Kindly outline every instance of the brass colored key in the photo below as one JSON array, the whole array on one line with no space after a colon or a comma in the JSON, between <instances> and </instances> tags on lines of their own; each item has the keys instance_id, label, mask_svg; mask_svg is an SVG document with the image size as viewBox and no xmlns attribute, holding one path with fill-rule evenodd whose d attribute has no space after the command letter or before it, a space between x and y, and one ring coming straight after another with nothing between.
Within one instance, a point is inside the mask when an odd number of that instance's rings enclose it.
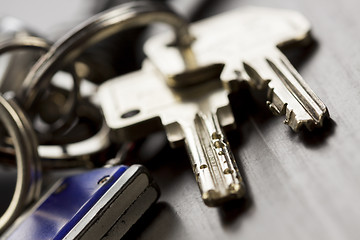
<instances>
[{"instance_id":1,"label":"brass colored key","mask_svg":"<svg viewBox=\"0 0 360 240\"><path fill-rule=\"evenodd\" d=\"M329 116L328 110L324 104L315 94L278 48L286 46L291 47L308 43L310 38L310 23L301 15L292 11L252 7L248 7L219 15L191 25L189 30L196 40L192 44L192 53L196 58L198 66L192 69L186 69L178 49L170 44L173 38L169 33L156 36L150 39L145 46L145 52L150 60L169 80L169 84L180 89L185 83L184 79L190 77L200 82L207 79L209 74L220 75L221 80L227 85L231 92L233 84L228 84L231 80L248 81L253 90L267 90L267 97L266 102L274 114L284 114L286 118L285 122L296 132L304 125L310 130L322 126L324 118ZM215 72L208 71L212 68Z\"/></svg>"},{"instance_id":2,"label":"brass colored key","mask_svg":"<svg viewBox=\"0 0 360 240\"><path fill-rule=\"evenodd\" d=\"M185 142L195 176L201 191L204 202L209 206L218 206L229 200L242 197L245 192L244 185L228 142L225 138L222 128L233 126L234 121L226 91L219 79L210 79L199 84L176 90L169 87L166 82L153 66L145 62L141 70L125 75L109 81L100 86L98 94L107 124L113 131L114 138L120 140L131 140L145 136L164 127L170 144L175 147Z\"/></svg>"}]
</instances>

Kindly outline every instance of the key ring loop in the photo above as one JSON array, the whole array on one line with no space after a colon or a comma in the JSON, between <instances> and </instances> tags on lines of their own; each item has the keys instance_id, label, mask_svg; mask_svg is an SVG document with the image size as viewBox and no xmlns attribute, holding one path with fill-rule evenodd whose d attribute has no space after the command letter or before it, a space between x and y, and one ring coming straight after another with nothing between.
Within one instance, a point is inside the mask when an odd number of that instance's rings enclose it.
<instances>
[{"instance_id":1,"label":"key ring loop","mask_svg":"<svg viewBox=\"0 0 360 240\"><path fill-rule=\"evenodd\" d=\"M52 144L50 145L38 145L38 153L43 170L44 171L51 169L60 169L71 168L86 167L90 168L102 161L111 146L111 142L109 136L110 129L106 124L101 114L100 109L86 99L82 99L80 104L77 107L77 116L85 118L89 120L93 123L100 126L99 127L94 134L87 138L76 142ZM10 145L9 147L0 148L0 156L4 156L9 161L5 162L9 166L15 166L15 152L14 147Z\"/></svg>"},{"instance_id":2,"label":"key ring loop","mask_svg":"<svg viewBox=\"0 0 360 240\"><path fill-rule=\"evenodd\" d=\"M4 40L0 42L0 55L6 53L10 51L28 49L40 50L46 52L50 49L50 43L43 39L38 37L26 35L19 35L12 38ZM74 110L76 104L79 97L79 84L80 80L74 68L73 67L68 70L72 76L74 85L72 92L67 102L63 105L62 115L66 117L61 118L56 121L49 127L48 132L55 133L59 132L68 126L69 119L72 119L72 114Z\"/></svg>"},{"instance_id":3,"label":"key ring loop","mask_svg":"<svg viewBox=\"0 0 360 240\"><path fill-rule=\"evenodd\" d=\"M137 26L146 25L155 22L163 22L169 24L174 28L177 40L176 44L181 48L185 49L189 48L193 39L188 32L188 24L165 5L153 2L131 2L109 10L105 12L98 14L81 24L68 34L54 44L47 53L38 60L27 76L24 82L23 93L24 105L25 109L29 109L33 107L44 90L48 85L49 79L60 69L80 56L82 52L90 46L105 39L118 32ZM193 62L193 59L189 59L190 57L184 54L184 62Z\"/></svg>"},{"instance_id":4,"label":"key ring loop","mask_svg":"<svg viewBox=\"0 0 360 240\"><path fill-rule=\"evenodd\" d=\"M88 138L77 142L58 145L40 145L38 148L39 155L41 159L43 168L46 169L62 168L81 167L92 167L93 163L101 160L101 155L106 155L105 152L111 146L111 142L109 138L109 134L110 130L102 116L100 110L93 104L89 101L82 99L82 103L77 106L79 113L77 114L88 119L92 122L100 126L96 133Z\"/></svg>"},{"instance_id":5,"label":"key ring loop","mask_svg":"<svg viewBox=\"0 0 360 240\"><path fill-rule=\"evenodd\" d=\"M25 35L19 35L21 36L16 36L12 38L4 40L0 42L0 54L6 53L6 52L15 50L26 49L30 49L41 50L45 52L50 48L50 44L48 42L41 38L33 36Z\"/></svg>"},{"instance_id":6,"label":"key ring loop","mask_svg":"<svg viewBox=\"0 0 360 240\"><path fill-rule=\"evenodd\" d=\"M11 201L6 211L0 218L0 233L4 231L19 215L23 210L26 205L39 196L41 188L41 169L40 162L37 151L37 140L30 121L29 121L24 112L11 96L6 96L9 98L0 95L0 119L7 130L13 142L15 149L17 168L18 169L15 190Z\"/></svg>"}]
</instances>

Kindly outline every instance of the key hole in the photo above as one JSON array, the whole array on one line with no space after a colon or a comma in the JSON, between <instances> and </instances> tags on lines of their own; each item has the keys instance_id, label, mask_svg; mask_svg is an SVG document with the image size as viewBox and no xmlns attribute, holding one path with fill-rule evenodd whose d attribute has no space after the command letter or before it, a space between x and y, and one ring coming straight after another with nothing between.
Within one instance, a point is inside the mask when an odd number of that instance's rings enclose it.
<instances>
[{"instance_id":1,"label":"key hole","mask_svg":"<svg viewBox=\"0 0 360 240\"><path fill-rule=\"evenodd\" d=\"M140 110L136 109L135 110L131 110L121 115L121 118L130 118L140 113Z\"/></svg>"}]
</instances>

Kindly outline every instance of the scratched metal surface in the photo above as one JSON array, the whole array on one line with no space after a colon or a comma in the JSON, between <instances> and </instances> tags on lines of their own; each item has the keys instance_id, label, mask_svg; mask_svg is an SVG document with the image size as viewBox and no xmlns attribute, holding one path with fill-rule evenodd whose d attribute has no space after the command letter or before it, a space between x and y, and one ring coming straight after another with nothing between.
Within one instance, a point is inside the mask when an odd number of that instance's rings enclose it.
<instances>
[{"instance_id":1,"label":"scratched metal surface","mask_svg":"<svg viewBox=\"0 0 360 240\"><path fill-rule=\"evenodd\" d=\"M274 117L259 106L239 125L237 130L229 134L229 139L246 182L248 193L245 199L221 208L208 208L203 204L184 149L173 150L166 147L157 156L146 164L159 184L162 192L161 198L126 235L126 239L245 239L359 239L360 201L360 126L358 122L360 115L360 18L358 14L359 5L358 1L352 0L337 1L287 0L240 0L236 1L224 0L222 1L202 1L192 17L198 19L245 5L256 5L297 10L306 16L313 25L313 34L317 42L313 47L298 55L296 61L299 72L328 107L332 120L327 123L324 129L311 134L306 133L294 134L288 126L282 123L283 117ZM237 111L238 120L242 115Z\"/></svg>"}]
</instances>

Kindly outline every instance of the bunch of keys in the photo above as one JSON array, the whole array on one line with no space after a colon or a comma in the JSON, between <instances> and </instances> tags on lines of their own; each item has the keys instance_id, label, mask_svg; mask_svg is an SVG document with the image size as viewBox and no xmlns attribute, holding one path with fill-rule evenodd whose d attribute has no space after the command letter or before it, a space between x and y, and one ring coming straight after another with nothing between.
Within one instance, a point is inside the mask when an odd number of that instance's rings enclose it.
<instances>
[{"instance_id":1,"label":"bunch of keys","mask_svg":"<svg viewBox=\"0 0 360 240\"><path fill-rule=\"evenodd\" d=\"M18 217L25 207L39 196L41 185L41 165L51 168L68 167L78 166L83 162L83 166L89 162L97 152L106 150L110 151L109 146L108 127L101 122L99 130L93 137L79 142L71 142L59 146L51 144L38 146L38 138L48 133L34 132L34 123L37 117L41 117L36 111L45 91L49 89L50 81L56 72L70 64L76 65L77 56L86 49L86 43L81 47L76 43L88 40L90 45L117 32L132 26L145 24L148 18L165 21L172 21L176 24L183 24L183 20L163 5L158 5L148 2L137 2L123 5L93 17L50 47L31 69L26 79L22 82L19 94L9 92L5 94L8 98L0 98L2 117L9 135L5 137L7 143L10 147L5 146L0 149L4 152L15 156L19 172L14 195L8 208L0 220L0 232L4 231ZM63 237L76 238L89 237L89 233L96 232L91 237L101 237L114 235L119 236L123 235L159 196L159 192L155 184L143 167L132 166L120 177L124 171L123 167L114 173L105 169L86 174L84 178L95 174L94 179L107 172L110 182L99 188L92 183L86 186L77 186L84 184L81 176L63 180L72 185L71 192L84 190L89 192L80 198L75 195L73 199L66 191L62 194L52 193L28 214L22 217L23 221L20 226L33 226L37 215L45 210L61 212L59 208L47 208L53 205L53 201L71 201L75 198L78 202L66 213L66 217L59 222L52 222L58 227L46 229L39 235L51 238ZM74 79L74 87L64 113L74 114L78 117L82 114L94 115L93 111L84 104L88 100L81 97L79 91L79 74L74 67L66 69L71 72ZM38 48L44 46L29 40L35 40L30 36L21 36L1 46L2 51L23 48ZM56 132L67 131L68 122L73 119L65 114L53 124L49 124L48 130ZM14 227L5 234L9 237L29 236L31 228ZM96 218L98 223L105 222L110 224L108 229L98 230L102 225L93 222ZM108 233L110 227L119 221L121 225ZM96 102L91 103L96 109ZM112 210L106 212L104 208Z\"/></svg>"},{"instance_id":2,"label":"bunch of keys","mask_svg":"<svg viewBox=\"0 0 360 240\"><path fill-rule=\"evenodd\" d=\"M173 35L166 33L154 37L145 44L146 59L141 70L127 74L106 82L99 88L99 97L106 121L116 139L121 140L138 137L143 137L151 132L164 128L171 145L175 147L184 142L190 158L193 171L200 189L202 198L207 206L218 206L233 199L241 198L245 194L244 184L228 142L223 132L223 128L231 127L235 122L229 105L228 94L244 83L249 85L255 91L267 89L267 104L273 113L286 115L285 122L296 132L304 125L310 130L316 127L321 127L325 118L329 116L327 108L306 83L279 50L280 46L305 42L310 36L310 26L307 20L299 14L291 11L257 8L244 8L205 20L190 26L190 31L194 38L190 48L175 45Z\"/></svg>"},{"instance_id":3,"label":"bunch of keys","mask_svg":"<svg viewBox=\"0 0 360 240\"><path fill-rule=\"evenodd\" d=\"M241 198L247 191L224 131L235 127L235 122L227 95L245 84L253 91L267 91L267 98L263 99L273 113L287 116L285 121L295 132L305 127L311 130L316 127L321 127L325 118L329 116L328 110L280 51L279 47L305 43L310 37L310 25L302 15L291 11L262 8L246 8L223 14L188 26L184 20L162 5L148 2L133 2L97 15L80 25L51 46L29 71L15 100L0 98L5 114L3 120L9 127L15 148L22 147L24 153L32 154L34 162L30 162L16 152L18 165L30 169L38 174L26 175L28 181L19 183L22 189L30 189L32 194L24 201L14 200L13 205L18 207L1 227L1 232L14 220L40 190L40 156L42 164L55 158L51 153L51 147L42 151L36 140L25 146L20 140L36 138L32 126L34 115L27 119L26 112L33 113L55 73L70 64L74 67L66 69L74 76L74 88L67 113L74 113L80 103L84 103L79 94L79 76L76 61L88 47L118 32L136 26L162 21L173 27L175 34L163 33L150 38L144 48L147 56L140 70L107 81L100 86L91 104L99 104L105 119L97 137L101 136L105 143L95 151L106 151L110 143L110 139L120 143L137 140L164 128L171 146L176 147L185 144L196 180L204 203L209 206L220 206L232 200ZM35 238L93 238L121 236L159 196L159 191L149 175L143 167L136 165L126 170L126 167L103 168L66 179L58 183L39 203L20 219L4 235L15 239L27 235L43 212L61 214L61 207L54 204L58 201L65 202L70 201L72 207L63 212L64 218L39 219L50 224L47 230L32 231ZM65 115L49 130L59 131L65 129L70 118ZM61 146L61 156L56 162L61 165L62 160L68 159L69 148ZM116 222L128 221L128 225L116 228ZM71 196L80 189L84 189L84 194L80 196ZM110 222L108 227L100 230L104 222ZM85 155L81 150L77 158ZM12 120L20 118L20 123ZM21 197L27 195L22 190Z\"/></svg>"}]
</instances>

